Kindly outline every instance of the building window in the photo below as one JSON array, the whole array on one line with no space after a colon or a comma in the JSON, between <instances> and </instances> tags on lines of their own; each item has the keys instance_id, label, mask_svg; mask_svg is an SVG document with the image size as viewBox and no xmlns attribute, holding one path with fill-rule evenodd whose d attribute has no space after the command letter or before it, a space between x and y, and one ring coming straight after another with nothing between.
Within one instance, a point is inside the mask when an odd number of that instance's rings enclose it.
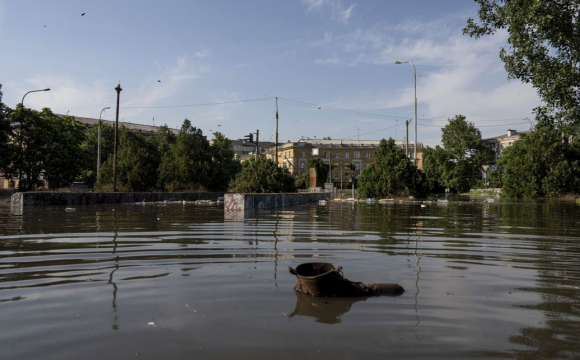
<instances>
[{"instance_id":1,"label":"building window","mask_svg":"<svg viewBox=\"0 0 580 360\"><path fill-rule=\"evenodd\" d=\"M338 158L339 156L340 155L336 152L334 153L333 154L333 158Z\"/></svg>"},{"instance_id":2,"label":"building window","mask_svg":"<svg viewBox=\"0 0 580 360\"><path fill-rule=\"evenodd\" d=\"M334 173L333 177L334 175L334 179L338 179L339 178L339 174L338 173Z\"/></svg>"},{"instance_id":3,"label":"building window","mask_svg":"<svg viewBox=\"0 0 580 360\"><path fill-rule=\"evenodd\" d=\"M369 159L370 157L370 152L366 152L365 154L365 158Z\"/></svg>"},{"instance_id":4,"label":"building window","mask_svg":"<svg viewBox=\"0 0 580 360\"><path fill-rule=\"evenodd\" d=\"M305 158L305 153L303 150L300 154L301 159L302 158Z\"/></svg>"},{"instance_id":5,"label":"building window","mask_svg":"<svg viewBox=\"0 0 580 360\"><path fill-rule=\"evenodd\" d=\"M349 152L345 152L345 158L348 159L349 157Z\"/></svg>"},{"instance_id":6,"label":"building window","mask_svg":"<svg viewBox=\"0 0 580 360\"><path fill-rule=\"evenodd\" d=\"M345 179L348 179L349 177L349 173L345 173L344 176Z\"/></svg>"},{"instance_id":7,"label":"building window","mask_svg":"<svg viewBox=\"0 0 580 360\"><path fill-rule=\"evenodd\" d=\"M356 151L354 153L354 158L358 159L359 157L360 159L360 152Z\"/></svg>"},{"instance_id":8,"label":"building window","mask_svg":"<svg viewBox=\"0 0 580 360\"><path fill-rule=\"evenodd\" d=\"M304 169L305 167L305 162L300 162L300 169Z\"/></svg>"},{"instance_id":9,"label":"building window","mask_svg":"<svg viewBox=\"0 0 580 360\"><path fill-rule=\"evenodd\" d=\"M328 157L328 152L324 151L326 152L323 152L323 158L328 158L329 156Z\"/></svg>"}]
</instances>

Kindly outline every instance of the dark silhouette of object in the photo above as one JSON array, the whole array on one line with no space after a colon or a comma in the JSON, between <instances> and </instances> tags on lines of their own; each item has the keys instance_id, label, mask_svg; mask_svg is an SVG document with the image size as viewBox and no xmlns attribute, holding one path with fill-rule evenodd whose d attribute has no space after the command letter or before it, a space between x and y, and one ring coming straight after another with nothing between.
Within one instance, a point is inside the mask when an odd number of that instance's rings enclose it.
<instances>
[{"instance_id":1,"label":"dark silhouette of object","mask_svg":"<svg viewBox=\"0 0 580 360\"><path fill-rule=\"evenodd\" d=\"M386 295L389 296L398 296L404 293L404 289L399 284L364 284L361 282L354 282L344 278L342 271L342 267L335 269L333 265L329 263L305 263L300 265L295 269L288 267L289 271L297 278L294 288L297 291L314 296L325 297L365 297Z\"/></svg>"},{"instance_id":2,"label":"dark silhouette of object","mask_svg":"<svg viewBox=\"0 0 580 360\"><path fill-rule=\"evenodd\" d=\"M158 80L158 83L162 82L160 81L162 80Z\"/></svg>"},{"instance_id":3,"label":"dark silhouette of object","mask_svg":"<svg viewBox=\"0 0 580 360\"><path fill-rule=\"evenodd\" d=\"M316 297L297 291L295 291L297 297L294 311L288 315L289 319L295 316L303 316L315 318L315 322L327 324L336 324L342 322L341 316L348 312L354 303L362 301L366 301L369 297L326 298Z\"/></svg>"},{"instance_id":4,"label":"dark silhouette of object","mask_svg":"<svg viewBox=\"0 0 580 360\"><path fill-rule=\"evenodd\" d=\"M84 11L81 15L82 16L86 15L85 14Z\"/></svg>"}]
</instances>

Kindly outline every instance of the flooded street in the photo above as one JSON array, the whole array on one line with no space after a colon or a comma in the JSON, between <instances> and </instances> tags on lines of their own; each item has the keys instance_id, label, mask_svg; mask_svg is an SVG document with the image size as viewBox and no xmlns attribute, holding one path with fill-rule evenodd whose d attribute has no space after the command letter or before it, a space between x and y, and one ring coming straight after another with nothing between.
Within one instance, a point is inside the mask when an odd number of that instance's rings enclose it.
<instances>
[{"instance_id":1,"label":"flooded street","mask_svg":"<svg viewBox=\"0 0 580 360\"><path fill-rule=\"evenodd\" d=\"M421 206L413 204L374 205L338 203L295 207L278 211L264 211L253 217L224 220L223 206L190 204L93 206L77 207L75 212L65 212L65 207L26 207L22 213L0 206L0 359L230 359L360 359L367 358L418 359L512 358L517 359L580 358L580 206L561 202L506 202L484 203L480 201ZM327 262L343 267L345 277L353 281L399 283L406 290L402 296L346 299L299 297L293 289L295 279L286 268L310 261Z\"/></svg>"}]
</instances>

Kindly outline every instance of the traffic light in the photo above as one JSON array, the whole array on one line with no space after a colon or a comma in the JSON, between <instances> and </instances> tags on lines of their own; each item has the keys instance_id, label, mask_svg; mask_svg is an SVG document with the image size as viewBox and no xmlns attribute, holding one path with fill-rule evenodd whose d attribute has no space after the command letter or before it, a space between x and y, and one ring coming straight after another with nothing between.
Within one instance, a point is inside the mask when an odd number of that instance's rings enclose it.
<instances>
[{"instance_id":1,"label":"traffic light","mask_svg":"<svg viewBox=\"0 0 580 360\"><path fill-rule=\"evenodd\" d=\"M250 133L247 135L243 137L248 140L251 143L253 143L253 133Z\"/></svg>"}]
</instances>

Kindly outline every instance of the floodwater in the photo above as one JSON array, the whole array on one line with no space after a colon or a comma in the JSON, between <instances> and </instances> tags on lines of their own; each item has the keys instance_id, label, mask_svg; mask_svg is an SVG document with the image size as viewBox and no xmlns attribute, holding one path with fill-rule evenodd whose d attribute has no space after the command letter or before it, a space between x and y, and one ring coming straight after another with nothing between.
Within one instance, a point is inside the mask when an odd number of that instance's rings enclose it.
<instances>
[{"instance_id":1,"label":"floodwater","mask_svg":"<svg viewBox=\"0 0 580 360\"><path fill-rule=\"evenodd\" d=\"M64 207L12 209L0 206L0 359L318 359L506 359L580 359L580 206L568 203L484 203L480 201L423 206L408 204L341 204L300 206L280 211L259 212L257 216L225 219L223 207L191 204L87 206L66 213ZM345 277L360 282L397 282L406 289L402 296L349 299L299 297L292 289L295 279L286 268L310 261L327 262L343 267Z\"/></svg>"}]
</instances>

